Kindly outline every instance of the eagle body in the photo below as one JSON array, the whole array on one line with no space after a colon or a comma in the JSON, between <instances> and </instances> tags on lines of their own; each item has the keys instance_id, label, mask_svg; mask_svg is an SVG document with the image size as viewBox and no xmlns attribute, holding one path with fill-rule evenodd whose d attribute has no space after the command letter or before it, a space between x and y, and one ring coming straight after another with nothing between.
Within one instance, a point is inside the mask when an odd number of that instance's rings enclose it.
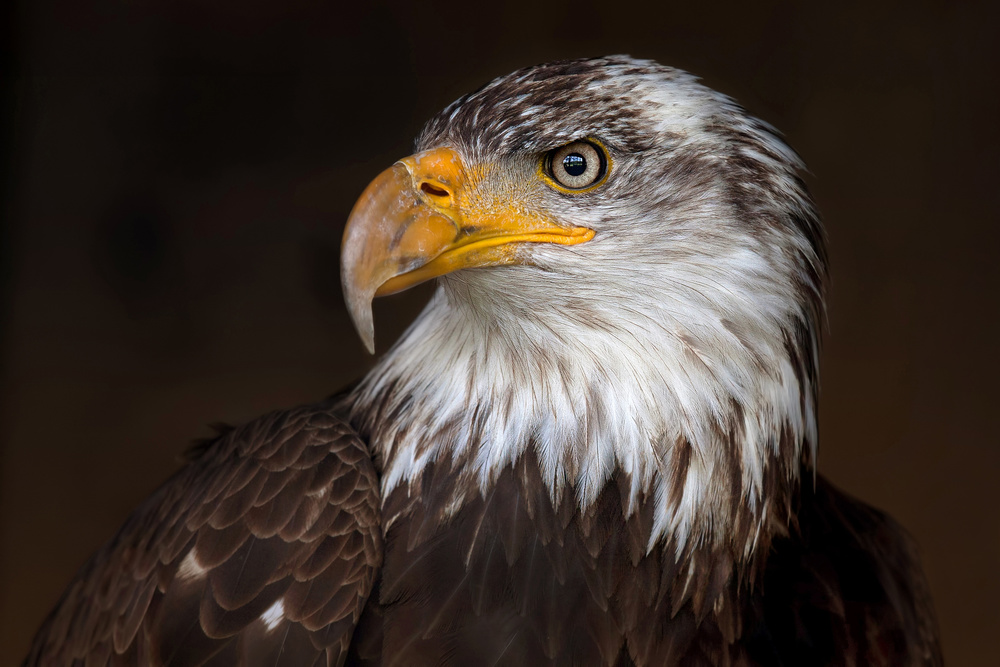
<instances>
[{"instance_id":1,"label":"eagle body","mask_svg":"<svg viewBox=\"0 0 1000 667\"><path fill-rule=\"evenodd\" d=\"M795 155L770 127L684 72L623 56L544 64L504 76L453 103L425 125L414 152L378 176L360 198L345 230L342 269L346 301L363 340L372 349L371 299L434 278L438 287L421 316L357 386L320 404L267 415L196 449L189 464L133 513L118 534L83 567L36 637L26 665L840 665L933 665L942 662L932 608L913 542L889 517L839 492L816 473L818 362L826 262L824 237Z\"/></svg>"}]
</instances>

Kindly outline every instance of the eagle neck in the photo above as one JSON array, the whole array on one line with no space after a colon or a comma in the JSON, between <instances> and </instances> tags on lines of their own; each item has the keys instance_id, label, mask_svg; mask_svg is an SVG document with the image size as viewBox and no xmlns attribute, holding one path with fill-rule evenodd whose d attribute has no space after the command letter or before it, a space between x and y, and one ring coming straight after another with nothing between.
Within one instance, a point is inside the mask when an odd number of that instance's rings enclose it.
<instances>
[{"instance_id":1,"label":"eagle neck","mask_svg":"<svg viewBox=\"0 0 1000 667\"><path fill-rule=\"evenodd\" d=\"M775 363L774 384L743 395L720 394L712 386L712 357L693 365L691 355L709 355L694 337L674 336L659 347L632 332L579 330L573 339L550 323L565 321L565 313L538 313L524 319L532 328L486 317L487 312L517 313L508 302L502 310L461 290L474 286L439 288L424 312L350 396L352 421L381 460L383 496L400 486L416 485L428 464L445 461L464 471L464 479L481 494L488 493L500 473L530 452L537 458L542 482L556 505L569 496L582 510L590 506L610 478L618 473L630 482L625 505L634 512L642 502L656 505L649 545L670 536L681 547L689 540L732 542L738 534L738 549L751 552L779 505L786 505L810 449L802 411L807 401L781 388L798 382L787 357ZM692 366L705 372L696 378Z\"/></svg>"}]
</instances>

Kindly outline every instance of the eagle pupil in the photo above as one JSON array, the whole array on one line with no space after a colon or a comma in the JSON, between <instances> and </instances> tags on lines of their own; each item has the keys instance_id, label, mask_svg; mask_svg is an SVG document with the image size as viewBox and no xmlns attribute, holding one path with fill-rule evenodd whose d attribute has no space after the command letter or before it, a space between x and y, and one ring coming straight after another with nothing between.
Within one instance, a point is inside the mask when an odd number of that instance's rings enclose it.
<instances>
[{"instance_id":1,"label":"eagle pupil","mask_svg":"<svg viewBox=\"0 0 1000 667\"><path fill-rule=\"evenodd\" d=\"M562 162L564 171L571 176L579 176L585 173L587 166L587 161L581 154L573 153L565 156Z\"/></svg>"}]
</instances>

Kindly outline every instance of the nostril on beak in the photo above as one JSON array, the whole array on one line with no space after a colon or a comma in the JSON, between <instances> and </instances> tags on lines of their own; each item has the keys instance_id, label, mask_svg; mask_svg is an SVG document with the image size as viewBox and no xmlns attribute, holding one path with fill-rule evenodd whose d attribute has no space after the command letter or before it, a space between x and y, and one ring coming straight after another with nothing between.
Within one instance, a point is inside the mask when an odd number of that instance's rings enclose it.
<instances>
[{"instance_id":1,"label":"nostril on beak","mask_svg":"<svg viewBox=\"0 0 1000 667\"><path fill-rule=\"evenodd\" d=\"M451 193L446 189L430 182L425 181L421 183L420 188L423 192L433 197L440 198L450 197Z\"/></svg>"}]
</instances>

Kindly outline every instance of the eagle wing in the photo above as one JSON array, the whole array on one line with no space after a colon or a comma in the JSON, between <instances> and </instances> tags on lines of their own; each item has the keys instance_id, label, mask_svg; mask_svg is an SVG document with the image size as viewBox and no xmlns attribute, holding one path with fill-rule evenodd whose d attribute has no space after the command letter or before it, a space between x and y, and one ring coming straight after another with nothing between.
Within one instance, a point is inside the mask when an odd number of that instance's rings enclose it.
<instances>
[{"instance_id":1,"label":"eagle wing","mask_svg":"<svg viewBox=\"0 0 1000 667\"><path fill-rule=\"evenodd\" d=\"M381 563L382 544L377 476L367 449L351 428L325 405L273 413L234 430L211 443L132 514L115 537L82 568L37 635L25 665L287 665L342 664L355 626Z\"/></svg>"}]
</instances>

